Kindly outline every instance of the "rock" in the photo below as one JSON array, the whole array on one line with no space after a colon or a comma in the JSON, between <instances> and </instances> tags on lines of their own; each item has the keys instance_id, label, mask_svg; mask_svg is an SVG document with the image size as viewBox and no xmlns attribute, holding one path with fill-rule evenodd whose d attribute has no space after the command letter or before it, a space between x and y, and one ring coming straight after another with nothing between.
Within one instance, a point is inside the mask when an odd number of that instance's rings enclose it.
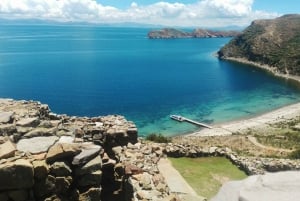
<instances>
[{"instance_id":1,"label":"rock","mask_svg":"<svg viewBox=\"0 0 300 201\"><path fill-rule=\"evenodd\" d=\"M40 121L39 120L37 117L32 117L34 118L25 118L18 121L17 121L16 125L18 126L27 127L34 127L38 126Z\"/></svg>"},{"instance_id":2,"label":"rock","mask_svg":"<svg viewBox=\"0 0 300 201\"><path fill-rule=\"evenodd\" d=\"M39 125L39 127L46 128L51 128L55 126L56 126L58 125L53 125L51 121L45 120L43 121L41 121Z\"/></svg>"},{"instance_id":3,"label":"rock","mask_svg":"<svg viewBox=\"0 0 300 201\"><path fill-rule=\"evenodd\" d=\"M49 164L49 162L52 162L66 158L72 158L80 152L80 145L76 144L56 143L58 144L53 145L49 150L46 157L46 160Z\"/></svg>"},{"instance_id":4,"label":"rock","mask_svg":"<svg viewBox=\"0 0 300 201\"><path fill-rule=\"evenodd\" d=\"M119 163L115 165L114 169L115 177L121 178L121 177L125 175L125 169L123 164L121 163Z\"/></svg>"},{"instance_id":5,"label":"rock","mask_svg":"<svg viewBox=\"0 0 300 201\"><path fill-rule=\"evenodd\" d=\"M277 201L294 201L299 200L300 194L300 175L298 171L284 171L286 172L271 173L267 173L264 175L259 175L251 176L243 180L239 181L233 181L225 183L222 187L219 192L211 201L241 201L239 200L248 201L264 201L268 200Z\"/></svg>"},{"instance_id":6,"label":"rock","mask_svg":"<svg viewBox=\"0 0 300 201\"><path fill-rule=\"evenodd\" d=\"M74 142L74 137L70 136L61 136L58 142L59 143L69 143L70 144Z\"/></svg>"},{"instance_id":7,"label":"rock","mask_svg":"<svg viewBox=\"0 0 300 201\"><path fill-rule=\"evenodd\" d=\"M135 165L131 164L126 164L125 167L125 174L127 175L131 175L140 174L144 171L143 170Z\"/></svg>"},{"instance_id":8,"label":"rock","mask_svg":"<svg viewBox=\"0 0 300 201\"><path fill-rule=\"evenodd\" d=\"M123 149L121 146L115 146L117 147L113 147L112 150L113 151L115 155L120 155L122 153Z\"/></svg>"},{"instance_id":9,"label":"rock","mask_svg":"<svg viewBox=\"0 0 300 201\"><path fill-rule=\"evenodd\" d=\"M9 140L8 141L4 142L6 143L0 144L0 159L9 158L9 157L13 157L15 154L16 149L14 144Z\"/></svg>"},{"instance_id":10,"label":"rock","mask_svg":"<svg viewBox=\"0 0 300 201\"><path fill-rule=\"evenodd\" d=\"M89 174L83 175L82 177L78 178L77 184L79 184L77 185L81 187L92 186L100 186L101 182L102 175L102 171L100 170L93 172Z\"/></svg>"},{"instance_id":11,"label":"rock","mask_svg":"<svg viewBox=\"0 0 300 201\"><path fill-rule=\"evenodd\" d=\"M97 155L98 155L101 149L101 147L97 145L90 145L86 147L81 151L81 153L75 156L72 162L73 165L78 165L87 163L89 160L93 158Z\"/></svg>"},{"instance_id":12,"label":"rock","mask_svg":"<svg viewBox=\"0 0 300 201\"><path fill-rule=\"evenodd\" d=\"M4 192L0 192L0 200L3 201L8 201L9 199L9 198L7 194L7 193Z\"/></svg>"},{"instance_id":13,"label":"rock","mask_svg":"<svg viewBox=\"0 0 300 201\"><path fill-rule=\"evenodd\" d=\"M99 188L90 188L89 190L81 194L80 193L79 200L80 201L98 201L102 198L100 198L101 193L101 189Z\"/></svg>"},{"instance_id":14,"label":"rock","mask_svg":"<svg viewBox=\"0 0 300 201\"><path fill-rule=\"evenodd\" d=\"M65 177L56 177L55 183L55 187L56 193L61 194L67 194L72 182L72 177L69 177L69 179Z\"/></svg>"},{"instance_id":15,"label":"rock","mask_svg":"<svg viewBox=\"0 0 300 201\"><path fill-rule=\"evenodd\" d=\"M0 136L1 134L4 135L10 135L14 134L17 130L15 125L13 124L0 124Z\"/></svg>"},{"instance_id":16,"label":"rock","mask_svg":"<svg viewBox=\"0 0 300 201\"><path fill-rule=\"evenodd\" d=\"M11 123L13 118L14 112L0 112L0 123Z\"/></svg>"},{"instance_id":17,"label":"rock","mask_svg":"<svg viewBox=\"0 0 300 201\"><path fill-rule=\"evenodd\" d=\"M34 185L34 193L35 197L40 198L44 198L51 195L55 192L56 187L55 186L56 180L54 176L48 175L47 178L39 181L36 181ZM40 200L39 198L38 200Z\"/></svg>"},{"instance_id":18,"label":"rock","mask_svg":"<svg viewBox=\"0 0 300 201\"><path fill-rule=\"evenodd\" d=\"M89 174L93 172L101 170L102 165L102 161L100 157L101 156L96 156L96 157L87 163L83 166L79 167L75 169L75 174L77 177L82 175Z\"/></svg>"},{"instance_id":19,"label":"rock","mask_svg":"<svg viewBox=\"0 0 300 201\"><path fill-rule=\"evenodd\" d=\"M42 136L51 136L55 135L56 131L56 128L36 128L32 130L24 135L22 136L25 138L30 138Z\"/></svg>"},{"instance_id":20,"label":"rock","mask_svg":"<svg viewBox=\"0 0 300 201\"><path fill-rule=\"evenodd\" d=\"M48 173L49 173L49 168L45 161L46 160L40 160L36 161L33 161L34 174L34 177L38 179L42 179L46 178Z\"/></svg>"},{"instance_id":21,"label":"rock","mask_svg":"<svg viewBox=\"0 0 300 201\"><path fill-rule=\"evenodd\" d=\"M28 139L21 139L17 144L17 150L23 152L28 152L34 154L42 153L43 152L47 152L50 147L58 140L58 137L54 136L51 136L47 137L36 137Z\"/></svg>"},{"instance_id":22,"label":"rock","mask_svg":"<svg viewBox=\"0 0 300 201\"><path fill-rule=\"evenodd\" d=\"M56 162L52 164L50 168L50 174L51 174L57 177L70 176L72 172L71 168L64 162Z\"/></svg>"},{"instance_id":23,"label":"rock","mask_svg":"<svg viewBox=\"0 0 300 201\"><path fill-rule=\"evenodd\" d=\"M25 190L16 190L12 191L9 191L8 194L9 198L10 198L14 201L27 201L29 196L28 192Z\"/></svg>"},{"instance_id":24,"label":"rock","mask_svg":"<svg viewBox=\"0 0 300 201\"><path fill-rule=\"evenodd\" d=\"M0 191L3 190L25 189L31 188L33 185L33 176L34 178L33 172L33 168L32 164L28 161L23 159L19 159L14 162L2 164L0 166Z\"/></svg>"},{"instance_id":25,"label":"rock","mask_svg":"<svg viewBox=\"0 0 300 201\"><path fill-rule=\"evenodd\" d=\"M150 190L152 189L151 180L151 175L147 174L149 173L144 172L141 177L139 182L142 189L145 190Z\"/></svg>"},{"instance_id":26,"label":"rock","mask_svg":"<svg viewBox=\"0 0 300 201\"><path fill-rule=\"evenodd\" d=\"M170 195L166 197L163 199L161 200L164 201L180 201L176 196L172 194L173 195Z\"/></svg>"}]
</instances>

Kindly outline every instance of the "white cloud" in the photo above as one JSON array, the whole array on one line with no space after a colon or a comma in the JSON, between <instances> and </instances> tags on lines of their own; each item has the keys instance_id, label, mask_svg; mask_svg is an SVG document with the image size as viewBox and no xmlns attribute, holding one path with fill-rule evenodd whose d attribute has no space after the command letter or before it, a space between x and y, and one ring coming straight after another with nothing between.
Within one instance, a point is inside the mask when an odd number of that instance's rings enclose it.
<instances>
[{"instance_id":1,"label":"white cloud","mask_svg":"<svg viewBox=\"0 0 300 201\"><path fill-rule=\"evenodd\" d=\"M130 8L122 10L109 6L104 6L94 0L0 0L0 18L19 19L29 18L38 19L43 19L59 21L83 21L97 23L131 22L155 24L159 24L171 26L215 26L238 25L248 25L252 20L260 18L271 18L279 15L275 13L269 13L261 11L252 11L253 0L199 0L197 3L191 4L160 2L145 6L141 6L132 1Z\"/></svg>"}]
</instances>

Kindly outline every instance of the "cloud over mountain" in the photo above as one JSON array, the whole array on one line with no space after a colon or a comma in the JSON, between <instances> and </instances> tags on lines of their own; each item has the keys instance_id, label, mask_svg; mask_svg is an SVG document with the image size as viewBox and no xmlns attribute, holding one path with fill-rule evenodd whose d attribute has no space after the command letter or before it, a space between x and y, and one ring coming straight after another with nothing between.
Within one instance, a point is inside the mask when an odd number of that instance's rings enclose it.
<instances>
[{"instance_id":1,"label":"cloud over mountain","mask_svg":"<svg viewBox=\"0 0 300 201\"><path fill-rule=\"evenodd\" d=\"M198 2L191 4L160 2L144 6L141 6L134 2L132 2L130 7L126 9L120 9L110 6L105 6L93 0L0 0L0 18L15 19L41 19L59 21L69 21L82 22L103 23L130 22L156 24L167 25L172 26L176 25L183 26L215 26L238 25L248 25L253 19L262 18L272 18L278 16L278 14L252 10L253 0L199 0Z\"/></svg>"}]
</instances>

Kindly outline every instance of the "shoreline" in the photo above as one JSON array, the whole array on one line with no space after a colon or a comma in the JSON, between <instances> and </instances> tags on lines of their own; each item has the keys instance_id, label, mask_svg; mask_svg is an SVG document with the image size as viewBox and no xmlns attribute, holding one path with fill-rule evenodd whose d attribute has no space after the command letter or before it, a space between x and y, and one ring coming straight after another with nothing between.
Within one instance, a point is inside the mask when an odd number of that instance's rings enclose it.
<instances>
[{"instance_id":1,"label":"shoreline","mask_svg":"<svg viewBox=\"0 0 300 201\"><path fill-rule=\"evenodd\" d=\"M265 64L261 64L256 62L250 61L244 58L226 57L227 58L222 58L222 60L232 61L240 63L245 64L251 65L257 68L259 68L267 71L268 72L269 72L276 77L282 78L295 81L299 83L300 85L300 76L292 75L288 74L284 74L277 71L276 68Z\"/></svg>"},{"instance_id":2,"label":"shoreline","mask_svg":"<svg viewBox=\"0 0 300 201\"><path fill-rule=\"evenodd\" d=\"M296 118L300 118L300 102L285 106L253 117L232 121L226 122L219 124L213 125L212 129L205 128L199 131L197 131L184 135L189 137L192 136L225 136L230 135L247 132L250 129L260 129L268 127L270 125L286 121L290 121Z\"/></svg>"},{"instance_id":3,"label":"shoreline","mask_svg":"<svg viewBox=\"0 0 300 201\"><path fill-rule=\"evenodd\" d=\"M250 129L264 128L270 125L270 124L274 124L285 121L290 121L300 116L300 102L281 107L277 109L257 115L253 117L245 118L213 125L213 128L211 129L204 128L204 129L183 135L188 137L195 136L222 136L231 135L239 133L245 132ZM294 81L300 84L300 76L295 76L287 74L278 73L275 68L268 65L261 64L257 63L241 58L228 57L223 59L225 60L232 61L245 64L251 65L258 68L265 70L270 73L276 77L282 78Z\"/></svg>"}]
</instances>

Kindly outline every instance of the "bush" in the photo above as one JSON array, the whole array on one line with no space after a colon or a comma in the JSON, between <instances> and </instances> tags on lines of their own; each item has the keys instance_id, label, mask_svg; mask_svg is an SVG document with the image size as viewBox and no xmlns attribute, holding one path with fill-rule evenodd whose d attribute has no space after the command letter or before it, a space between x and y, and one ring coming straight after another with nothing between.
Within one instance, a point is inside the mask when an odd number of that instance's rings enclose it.
<instances>
[{"instance_id":1,"label":"bush","mask_svg":"<svg viewBox=\"0 0 300 201\"><path fill-rule=\"evenodd\" d=\"M300 149L296 149L296 150L290 153L289 157L292 159L300 159Z\"/></svg>"},{"instance_id":2,"label":"bush","mask_svg":"<svg viewBox=\"0 0 300 201\"><path fill-rule=\"evenodd\" d=\"M153 134L149 134L146 138L146 140L147 140L159 143L166 143L171 142L171 139L168 137L163 136L162 134L158 134L152 133Z\"/></svg>"}]
</instances>

